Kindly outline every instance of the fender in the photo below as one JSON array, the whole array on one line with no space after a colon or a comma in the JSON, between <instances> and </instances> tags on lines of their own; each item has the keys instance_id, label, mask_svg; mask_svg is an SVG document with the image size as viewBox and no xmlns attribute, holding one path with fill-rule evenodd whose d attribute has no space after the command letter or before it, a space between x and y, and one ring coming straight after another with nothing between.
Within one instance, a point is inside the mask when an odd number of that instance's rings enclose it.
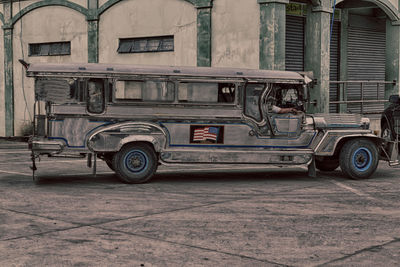
<instances>
[{"instance_id":1,"label":"fender","mask_svg":"<svg viewBox=\"0 0 400 267\"><path fill-rule=\"evenodd\" d=\"M369 130L364 130L363 129L364 133L360 133L352 134L351 131L345 130L339 131L327 131L324 136L315 149L315 156L333 156L340 142L346 139L363 138L367 138L373 140L378 146L382 143L382 139L374 134Z\"/></svg>"},{"instance_id":2,"label":"fender","mask_svg":"<svg viewBox=\"0 0 400 267\"><path fill-rule=\"evenodd\" d=\"M167 138L167 135L165 131L160 125L147 122L123 122L102 127L90 134L87 139L87 146L89 150L95 153L102 152L114 152L119 151L122 147L124 145L131 142L147 142L152 144L156 152L160 152L165 146Z\"/></svg>"}]
</instances>

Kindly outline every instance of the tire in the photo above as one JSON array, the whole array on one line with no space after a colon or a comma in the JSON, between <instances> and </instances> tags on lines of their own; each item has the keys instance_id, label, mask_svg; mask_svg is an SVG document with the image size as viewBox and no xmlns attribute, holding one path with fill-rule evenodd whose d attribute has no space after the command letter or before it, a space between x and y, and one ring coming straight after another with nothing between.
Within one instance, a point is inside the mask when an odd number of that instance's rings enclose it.
<instances>
[{"instance_id":1,"label":"tire","mask_svg":"<svg viewBox=\"0 0 400 267\"><path fill-rule=\"evenodd\" d=\"M339 167L339 159L325 158L321 158L323 159L316 159L315 164L316 162L316 168L321 171L333 171Z\"/></svg>"},{"instance_id":2,"label":"tire","mask_svg":"<svg viewBox=\"0 0 400 267\"><path fill-rule=\"evenodd\" d=\"M379 157L378 150L375 144L371 141L367 139L352 139L344 144L341 150L340 155L339 163L342 170L344 174L350 178L355 179L365 179L371 176L375 171L378 165L379 161Z\"/></svg>"},{"instance_id":3,"label":"tire","mask_svg":"<svg viewBox=\"0 0 400 267\"><path fill-rule=\"evenodd\" d=\"M143 143L127 144L117 153L115 155L113 159L113 166L117 174L122 181L128 183L132 184L141 183L147 182L153 175L157 168L157 158L155 153L152 147Z\"/></svg>"}]
</instances>

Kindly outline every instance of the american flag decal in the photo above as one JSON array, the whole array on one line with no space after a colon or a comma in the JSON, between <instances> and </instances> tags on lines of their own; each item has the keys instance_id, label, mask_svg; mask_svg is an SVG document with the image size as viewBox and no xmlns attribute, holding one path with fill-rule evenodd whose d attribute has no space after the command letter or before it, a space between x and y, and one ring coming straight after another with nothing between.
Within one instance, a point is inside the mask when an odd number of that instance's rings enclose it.
<instances>
[{"instance_id":1,"label":"american flag decal","mask_svg":"<svg viewBox=\"0 0 400 267\"><path fill-rule=\"evenodd\" d=\"M191 142L198 143L222 143L222 135L223 127L221 126L191 126Z\"/></svg>"}]
</instances>

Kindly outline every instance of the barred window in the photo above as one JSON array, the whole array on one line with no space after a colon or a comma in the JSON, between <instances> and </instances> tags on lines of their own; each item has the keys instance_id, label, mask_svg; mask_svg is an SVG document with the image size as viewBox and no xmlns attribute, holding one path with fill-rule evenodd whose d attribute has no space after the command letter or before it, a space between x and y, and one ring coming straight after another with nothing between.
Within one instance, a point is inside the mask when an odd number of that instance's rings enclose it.
<instances>
[{"instance_id":1,"label":"barred window","mask_svg":"<svg viewBox=\"0 0 400 267\"><path fill-rule=\"evenodd\" d=\"M50 43L41 43L29 44L29 56L49 56L66 55L70 55L71 53L71 43L69 42L54 42Z\"/></svg>"},{"instance_id":2,"label":"barred window","mask_svg":"<svg viewBox=\"0 0 400 267\"><path fill-rule=\"evenodd\" d=\"M153 37L135 38L131 38L119 39L119 46L117 52L120 53L133 53L156 52L161 52L174 51L174 36L161 36L159 37Z\"/></svg>"}]
</instances>

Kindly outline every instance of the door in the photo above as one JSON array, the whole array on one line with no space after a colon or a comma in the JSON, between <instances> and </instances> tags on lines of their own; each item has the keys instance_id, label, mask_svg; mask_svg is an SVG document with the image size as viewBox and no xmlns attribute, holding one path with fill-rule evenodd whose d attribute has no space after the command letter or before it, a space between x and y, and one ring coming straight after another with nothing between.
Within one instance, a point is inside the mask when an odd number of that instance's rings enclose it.
<instances>
[{"instance_id":1,"label":"door","mask_svg":"<svg viewBox=\"0 0 400 267\"><path fill-rule=\"evenodd\" d=\"M270 84L268 92L262 100L265 104L263 105L265 117L270 122L268 123L271 127L272 136L289 137L294 137L300 135L305 117L302 95L302 85L296 84L285 84Z\"/></svg>"}]
</instances>

